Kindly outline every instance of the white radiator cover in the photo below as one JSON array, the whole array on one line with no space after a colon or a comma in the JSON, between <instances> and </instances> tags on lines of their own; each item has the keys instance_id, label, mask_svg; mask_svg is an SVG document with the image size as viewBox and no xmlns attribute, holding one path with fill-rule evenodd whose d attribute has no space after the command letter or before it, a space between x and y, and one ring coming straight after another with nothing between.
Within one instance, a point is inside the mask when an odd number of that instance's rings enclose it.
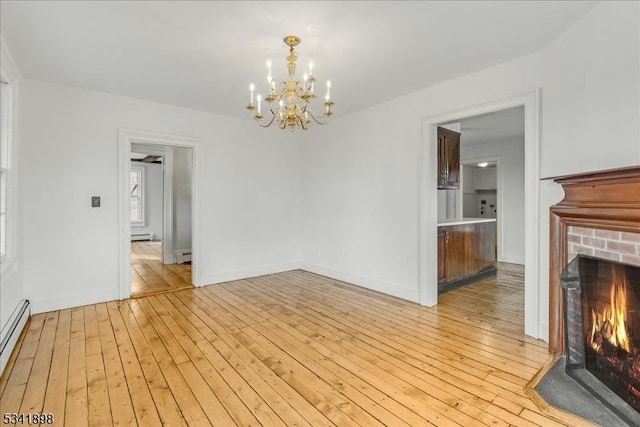
<instances>
[{"instance_id":1,"label":"white radiator cover","mask_svg":"<svg viewBox=\"0 0 640 427\"><path fill-rule=\"evenodd\" d=\"M22 332L30 317L30 304L28 300L22 300L16 307L6 324L0 332L0 375L3 372L14 348Z\"/></svg>"}]
</instances>

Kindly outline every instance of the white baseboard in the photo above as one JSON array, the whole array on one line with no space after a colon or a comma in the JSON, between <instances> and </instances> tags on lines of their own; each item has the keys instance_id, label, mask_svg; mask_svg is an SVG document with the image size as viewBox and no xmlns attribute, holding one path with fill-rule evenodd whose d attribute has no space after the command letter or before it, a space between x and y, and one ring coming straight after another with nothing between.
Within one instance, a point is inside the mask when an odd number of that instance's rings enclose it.
<instances>
[{"instance_id":1,"label":"white baseboard","mask_svg":"<svg viewBox=\"0 0 640 427\"><path fill-rule=\"evenodd\" d=\"M389 295L414 302L419 303L419 293L418 289L410 289L386 282L360 275L336 270L326 267L308 263L302 261L301 269L311 272L346 282Z\"/></svg>"},{"instance_id":2,"label":"white baseboard","mask_svg":"<svg viewBox=\"0 0 640 427\"><path fill-rule=\"evenodd\" d=\"M203 286L211 284L221 283L264 275L299 269L302 267L299 261L293 261L292 262L258 267L240 270L224 272L209 275L203 277L203 283L196 286Z\"/></svg>"},{"instance_id":3,"label":"white baseboard","mask_svg":"<svg viewBox=\"0 0 640 427\"><path fill-rule=\"evenodd\" d=\"M544 322L540 322L539 325L538 336L537 338L542 340L548 343L549 341L549 329L548 324Z\"/></svg>"},{"instance_id":4,"label":"white baseboard","mask_svg":"<svg viewBox=\"0 0 640 427\"><path fill-rule=\"evenodd\" d=\"M500 256L502 257L498 257L498 262L510 263L513 264L524 265L525 263L523 258Z\"/></svg>"},{"instance_id":5,"label":"white baseboard","mask_svg":"<svg viewBox=\"0 0 640 427\"><path fill-rule=\"evenodd\" d=\"M31 309L33 314L52 311L98 303L117 300L119 299L117 289L115 289L77 293L59 295L53 298L39 299L36 297L30 298L31 304Z\"/></svg>"}]
</instances>

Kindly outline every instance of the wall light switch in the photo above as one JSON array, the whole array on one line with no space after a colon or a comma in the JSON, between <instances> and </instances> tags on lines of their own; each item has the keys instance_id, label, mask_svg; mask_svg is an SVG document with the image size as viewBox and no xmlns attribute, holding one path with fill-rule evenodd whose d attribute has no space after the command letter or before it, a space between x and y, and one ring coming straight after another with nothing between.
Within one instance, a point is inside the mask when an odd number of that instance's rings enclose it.
<instances>
[{"instance_id":1,"label":"wall light switch","mask_svg":"<svg viewBox=\"0 0 640 427\"><path fill-rule=\"evenodd\" d=\"M91 199L91 206L94 207L100 207L101 205L101 201L99 196L92 196Z\"/></svg>"}]
</instances>

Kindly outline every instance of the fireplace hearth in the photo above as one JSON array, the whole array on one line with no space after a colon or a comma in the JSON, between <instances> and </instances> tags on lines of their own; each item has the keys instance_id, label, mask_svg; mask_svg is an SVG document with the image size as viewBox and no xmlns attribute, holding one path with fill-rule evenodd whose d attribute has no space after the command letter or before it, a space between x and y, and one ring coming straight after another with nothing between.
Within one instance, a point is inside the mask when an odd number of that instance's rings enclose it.
<instances>
[{"instance_id":1,"label":"fireplace hearth","mask_svg":"<svg viewBox=\"0 0 640 427\"><path fill-rule=\"evenodd\" d=\"M640 267L583 255L579 255L565 267L561 276L563 295L566 355L566 372L630 425L640 425Z\"/></svg>"}]
</instances>

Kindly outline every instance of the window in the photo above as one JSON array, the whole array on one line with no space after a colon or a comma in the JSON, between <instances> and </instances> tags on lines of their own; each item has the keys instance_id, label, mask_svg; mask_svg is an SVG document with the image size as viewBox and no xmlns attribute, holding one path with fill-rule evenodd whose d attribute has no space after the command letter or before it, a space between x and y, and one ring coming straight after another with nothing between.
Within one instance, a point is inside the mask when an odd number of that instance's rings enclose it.
<instances>
[{"instance_id":1,"label":"window","mask_svg":"<svg viewBox=\"0 0 640 427\"><path fill-rule=\"evenodd\" d=\"M0 85L0 260L4 259L8 256L9 250L9 240L8 235L12 228L10 223L9 206L10 199L9 196L10 171L10 154L11 134L10 130L11 108L10 86L3 81Z\"/></svg>"},{"instance_id":2,"label":"window","mask_svg":"<svg viewBox=\"0 0 640 427\"><path fill-rule=\"evenodd\" d=\"M131 167L130 178L130 217L131 225L136 226L144 226L144 169L140 167Z\"/></svg>"}]
</instances>

